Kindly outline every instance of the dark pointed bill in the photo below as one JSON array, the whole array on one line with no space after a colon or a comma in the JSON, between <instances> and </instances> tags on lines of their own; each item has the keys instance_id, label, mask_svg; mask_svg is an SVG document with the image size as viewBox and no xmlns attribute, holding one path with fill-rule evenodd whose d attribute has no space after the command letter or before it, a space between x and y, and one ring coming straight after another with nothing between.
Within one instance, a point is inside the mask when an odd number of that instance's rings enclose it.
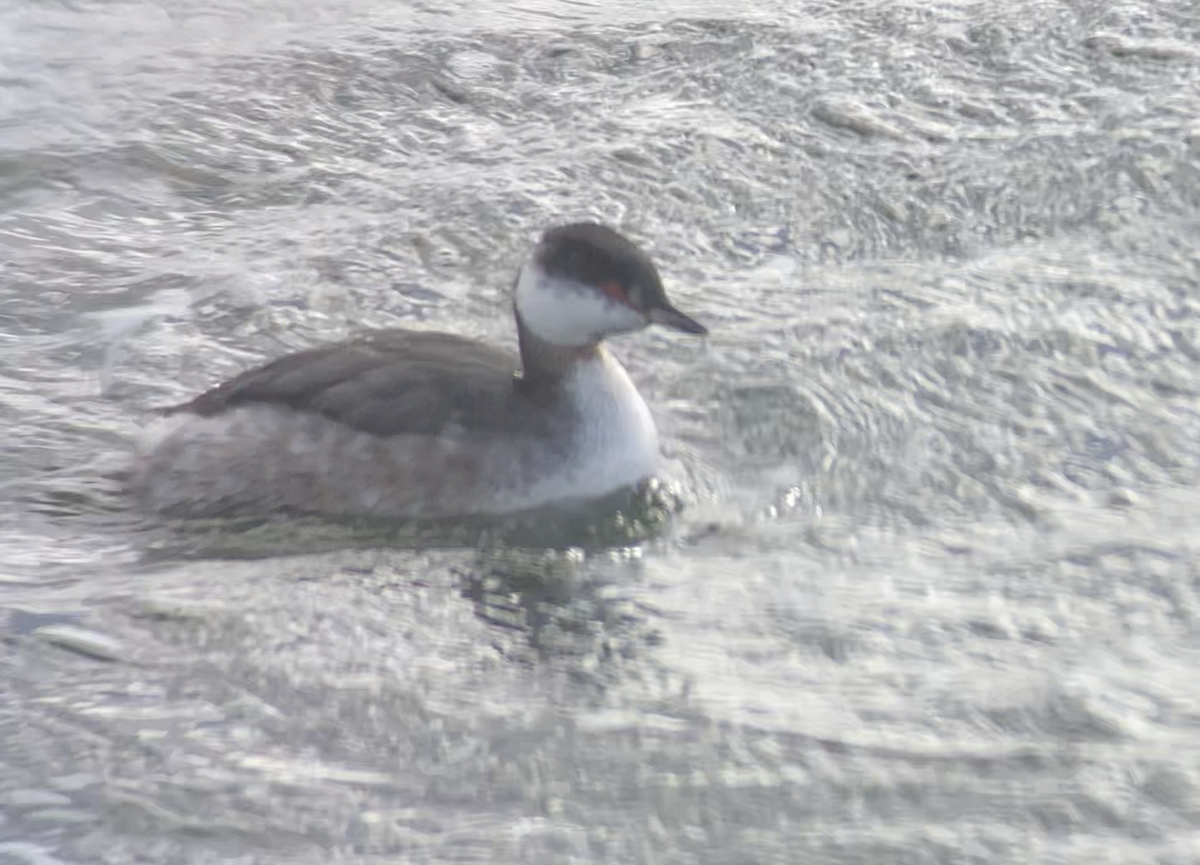
<instances>
[{"instance_id":1,"label":"dark pointed bill","mask_svg":"<svg viewBox=\"0 0 1200 865\"><path fill-rule=\"evenodd\" d=\"M707 328L682 312L670 306L659 306L648 309L647 318L653 323L659 324L681 332L699 335L704 335L708 334Z\"/></svg>"}]
</instances>

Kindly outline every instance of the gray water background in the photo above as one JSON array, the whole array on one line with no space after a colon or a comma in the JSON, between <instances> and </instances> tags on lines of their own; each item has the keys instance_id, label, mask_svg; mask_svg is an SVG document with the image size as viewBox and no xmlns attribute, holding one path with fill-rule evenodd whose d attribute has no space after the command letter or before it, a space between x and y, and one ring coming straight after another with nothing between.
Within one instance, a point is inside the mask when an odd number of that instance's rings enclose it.
<instances>
[{"instance_id":1,"label":"gray water background","mask_svg":"<svg viewBox=\"0 0 1200 865\"><path fill-rule=\"evenodd\" d=\"M0 863L987 863L1200 862L1200 498L1196 486L1200 452L1200 10L1191 0L943 2L309 2L11 2L0 5L0 814ZM651 331L615 346L659 417L673 486L686 508L661 539L633 547L550 554L341 543L307 528L279 549L250 549L245 538L181 548L118 500L109 481L147 409L185 397L264 358L379 325L430 326L511 345L507 289L518 260L546 224L595 217L621 226L654 253L677 303L711 326L705 344Z\"/></svg>"}]
</instances>

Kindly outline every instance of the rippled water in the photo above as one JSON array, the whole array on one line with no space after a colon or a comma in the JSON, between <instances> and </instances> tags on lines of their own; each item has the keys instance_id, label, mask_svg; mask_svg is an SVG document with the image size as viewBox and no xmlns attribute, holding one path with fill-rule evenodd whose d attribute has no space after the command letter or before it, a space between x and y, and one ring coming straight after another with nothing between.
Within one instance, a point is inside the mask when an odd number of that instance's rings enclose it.
<instances>
[{"instance_id":1,"label":"rippled water","mask_svg":"<svg viewBox=\"0 0 1200 865\"><path fill-rule=\"evenodd\" d=\"M586 3L146 2L9 3L0 8L0 404L6 432L0 468L0 862L655 862L1195 862L1200 848L1200 446L1200 14L1192 1ZM576 552L390 543L307 524L236 535L194 528L187 543L124 508L110 481L146 408L182 398L263 358L379 324L445 328L500 342L511 340L507 290L518 259L545 225L584 216L616 223L652 250L678 303L711 326L706 345L651 332L616 346L658 414L682 515L654 542Z\"/></svg>"}]
</instances>

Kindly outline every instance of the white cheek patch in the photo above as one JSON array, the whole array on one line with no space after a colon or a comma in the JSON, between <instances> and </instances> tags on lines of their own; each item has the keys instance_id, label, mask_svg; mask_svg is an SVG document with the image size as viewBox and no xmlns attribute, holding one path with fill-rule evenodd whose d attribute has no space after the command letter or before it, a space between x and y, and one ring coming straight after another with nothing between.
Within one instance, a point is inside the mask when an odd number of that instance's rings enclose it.
<instances>
[{"instance_id":1,"label":"white cheek patch","mask_svg":"<svg viewBox=\"0 0 1200 865\"><path fill-rule=\"evenodd\" d=\"M521 271L516 287L515 301L522 320L531 333L547 343L563 347L574 347L588 345L607 335L640 330L647 326L646 318L631 307L606 297L593 288L548 276L534 264L527 264Z\"/></svg>"}]
</instances>

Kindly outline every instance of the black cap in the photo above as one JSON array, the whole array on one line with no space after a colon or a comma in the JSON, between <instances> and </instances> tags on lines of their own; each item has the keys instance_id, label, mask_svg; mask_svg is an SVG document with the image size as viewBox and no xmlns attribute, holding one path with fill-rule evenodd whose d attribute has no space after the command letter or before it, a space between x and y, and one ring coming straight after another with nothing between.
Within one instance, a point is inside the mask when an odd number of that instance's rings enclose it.
<instances>
[{"instance_id":1,"label":"black cap","mask_svg":"<svg viewBox=\"0 0 1200 865\"><path fill-rule=\"evenodd\" d=\"M573 223L546 230L536 254L537 262L547 275L605 288L615 286L629 305L645 314L650 321L686 333L701 335L708 333L704 326L672 306L667 297L658 272L650 257L633 242L609 227L594 223Z\"/></svg>"}]
</instances>

